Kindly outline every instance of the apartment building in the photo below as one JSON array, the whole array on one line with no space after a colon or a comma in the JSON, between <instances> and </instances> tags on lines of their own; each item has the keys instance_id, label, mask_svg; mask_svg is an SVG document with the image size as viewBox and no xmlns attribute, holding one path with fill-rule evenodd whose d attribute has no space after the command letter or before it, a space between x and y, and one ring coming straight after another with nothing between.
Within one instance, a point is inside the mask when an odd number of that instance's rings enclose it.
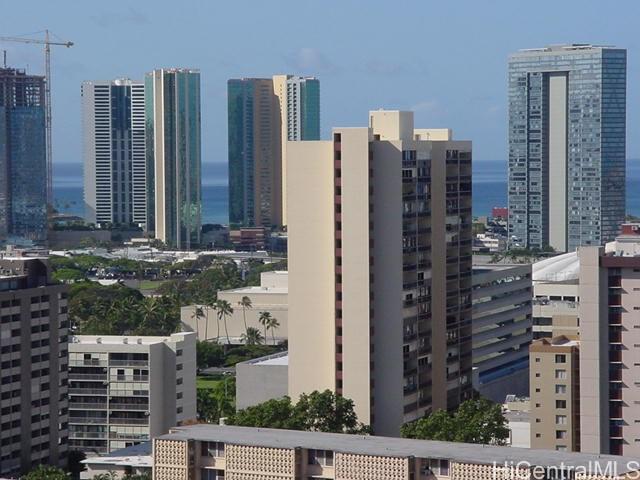
<instances>
[{"instance_id":1,"label":"apartment building","mask_svg":"<svg viewBox=\"0 0 640 480\"><path fill-rule=\"evenodd\" d=\"M579 341L568 339L565 335L551 339L536 340L530 347L531 370L530 375L531 389L530 396L531 448L565 451L580 451L580 377L579 356L580 346Z\"/></svg>"},{"instance_id":2,"label":"apartment building","mask_svg":"<svg viewBox=\"0 0 640 480\"><path fill-rule=\"evenodd\" d=\"M377 434L398 435L401 424L419 418L432 410L454 408L472 393L471 370L471 141L453 141L449 130L414 130L413 112L379 110L370 112L368 128L333 128L331 141L289 142L287 147L289 303L289 348L289 394L293 399L308 391L329 389L354 401L359 420L372 426Z\"/></svg>"},{"instance_id":3,"label":"apartment building","mask_svg":"<svg viewBox=\"0 0 640 480\"><path fill-rule=\"evenodd\" d=\"M35 464L43 463L62 466L66 465L68 428L67 396L68 336L67 301L68 286L52 283L47 259L21 256L17 253L8 253L0 256L0 475L9 477L28 471Z\"/></svg>"},{"instance_id":4,"label":"apartment building","mask_svg":"<svg viewBox=\"0 0 640 480\"><path fill-rule=\"evenodd\" d=\"M512 243L529 248L550 246L560 252L574 251L580 245L600 245L615 238L625 215L626 49L588 44L569 44L522 50L509 57L509 187L509 237Z\"/></svg>"},{"instance_id":5,"label":"apartment building","mask_svg":"<svg viewBox=\"0 0 640 480\"><path fill-rule=\"evenodd\" d=\"M117 79L112 81L84 81L81 88L83 137L85 218L90 222L108 225L113 224L146 226L146 187L145 102L144 83L125 79Z\"/></svg>"},{"instance_id":6,"label":"apartment building","mask_svg":"<svg viewBox=\"0 0 640 480\"><path fill-rule=\"evenodd\" d=\"M167 337L109 336L73 336L69 344L69 448L89 453L104 454L149 440L168 431L171 427L196 418L196 393L195 380L196 370L195 333L178 333Z\"/></svg>"},{"instance_id":7,"label":"apartment building","mask_svg":"<svg viewBox=\"0 0 640 480\"><path fill-rule=\"evenodd\" d=\"M286 225L287 174L286 149L287 141L320 140L320 84L317 78L288 75L276 75L271 78L251 78L229 79L228 84L228 134L229 168L229 223L248 227L266 227Z\"/></svg>"},{"instance_id":8,"label":"apartment building","mask_svg":"<svg viewBox=\"0 0 640 480\"><path fill-rule=\"evenodd\" d=\"M637 458L481 445L354 435L223 426L200 424L173 429L169 434L153 439L153 477L158 480L270 480L284 478L295 480L320 479L352 480L356 479L387 480L425 480L429 479L466 480L495 480L588 478L594 480L632 479L639 471Z\"/></svg>"},{"instance_id":9,"label":"apartment building","mask_svg":"<svg viewBox=\"0 0 640 480\"><path fill-rule=\"evenodd\" d=\"M529 346L532 340L532 327L531 306L532 292L530 264L519 265L483 264L473 266L472 316L473 320L473 347L474 387L481 395L501 404L509 393L525 397L529 392Z\"/></svg>"},{"instance_id":10,"label":"apartment building","mask_svg":"<svg viewBox=\"0 0 640 480\"><path fill-rule=\"evenodd\" d=\"M191 69L172 68L168 69L156 69L145 76L145 119L147 186L147 230L155 233L155 237L172 248L188 250L200 244L202 204L201 181L201 125L200 102L200 71Z\"/></svg>"}]
</instances>

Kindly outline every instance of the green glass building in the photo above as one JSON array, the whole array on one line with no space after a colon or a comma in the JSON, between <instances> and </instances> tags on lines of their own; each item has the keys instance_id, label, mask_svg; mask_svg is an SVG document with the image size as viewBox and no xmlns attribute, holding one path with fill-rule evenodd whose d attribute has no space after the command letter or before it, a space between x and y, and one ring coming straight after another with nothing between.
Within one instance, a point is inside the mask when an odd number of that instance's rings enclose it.
<instances>
[{"instance_id":1,"label":"green glass building","mask_svg":"<svg viewBox=\"0 0 640 480\"><path fill-rule=\"evenodd\" d=\"M145 114L147 169L147 194L148 230L155 233L155 237L172 248L188 250L200 244L201 226L201 123L200 100L200 74L198 70L184 69L156 69L145 77Z\"/></svg>"}]
</instances>

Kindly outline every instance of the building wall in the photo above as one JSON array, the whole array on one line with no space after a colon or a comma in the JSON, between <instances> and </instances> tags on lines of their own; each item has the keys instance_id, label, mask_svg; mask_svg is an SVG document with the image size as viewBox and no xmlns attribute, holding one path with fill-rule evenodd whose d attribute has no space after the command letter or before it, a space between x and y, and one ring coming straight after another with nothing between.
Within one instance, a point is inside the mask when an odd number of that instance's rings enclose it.
<instances>
[{"instance_id":1,"label":"building wall","mask_svg":"<svg viewBox=\"0 0 640 480\"><path fill-rule=\"evenodd\" d=\"M289 142L287 146L287 159L288 163L287 186L289 198L288 219L289 311L290 318L301 320L292 322L289 326L289 395L295 400L300 394L325 389L335 390L335 333L335 261L334 214L333 143L329 141L313 142Z\"/></svg>"},{"instance_id":2,"label":"building wall","mask_svg":"<svg viewBox=\"0 0 640 480\"><path fill-rule=\"evenodd\" d=\"M236 365L236 410L244 409L244 408L262 403L271 399L282 398L288 394L288 364L277 364L263 363L270 358L279 357L285 354L277 354L272 357L264 357L258 360L252 360L240 363Z\"/></svg>"},{"instance_id":3,"label":"building wall","mask_svg":"<svg viewBox=\"0 0 640 480\"><path fill-rule=\"evenodd\" d=\"M580 451L580 390L579 348L576 343L558 338L551 340L542 340L534 342L530 348L531 364L530 418L531 422L531 447L538 449Z\"/></svg>"},{"instance_id":4,"label":"building wall","mask_svg":"<svg viewBox=\"0 0 640 480\"><path fill-rule=\"evenodd\" d=\"M0 405L0 474L6 477L31 470L33 464L42 463L65 466L68 444L67 381L68 343L67 286L49 284L47 260L40 259L0 258L0 355L2 383Z\"/></svg>"},{"instance_id":5,"label":"building wall","mask_svg":"<svg viewBox=\"0 0 640 480\"><path fill-rule=\"evenodd\" d=\"M196 419L195 353L195 335L191 333L181 333L166 337L116 337L76 336L70 344L70 440L73 448L87 452L106 453L149 440L186 420Z\"/></svg>"}]
</instances>

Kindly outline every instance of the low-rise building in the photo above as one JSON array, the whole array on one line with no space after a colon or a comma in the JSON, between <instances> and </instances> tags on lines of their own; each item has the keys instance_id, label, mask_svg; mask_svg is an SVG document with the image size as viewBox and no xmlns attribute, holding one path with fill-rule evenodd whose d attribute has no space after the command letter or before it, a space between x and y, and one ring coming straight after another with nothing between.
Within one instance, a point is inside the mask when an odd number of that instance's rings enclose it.
<instances>
[{"instance_id":1,"label":"low-rise building","mask_svg":"<svg viewBox=\"0 0 640 480\"><path fill-rule=\"evenodd\" d=\"M153 452L154 478L176 480L273 480L277 479L400 480L448 479L453 480L497 480L587 478L591 480L634 478L640 469L636 458L456 443L370 436L223 426L201 424L172 429L171 433L154 439Z\"/></svg>"},{"instance_id":2,"label":"low-rise building","mask_svg":"<svg viewBox=\"0 0 640 480\"><path fill-rule=\"evenodd\" d=\"M531 299L531 265L482 264L474 265L473 272L472 308L473 344L474 388L482 395L496 402L503 402L507 394L527 395L529 387L528 371L529 367L529 346L532 340Z\"/></svg>"},{"instance_id":3,"label":"low-rise building","mask_svg":"<svg viewBox=\"0 0 640 480\"><path fill-rule=\"evenodd\" d=\"M104 454L143 442L167 432L170 428L196 418L196 335L186 332L164 337L136 336L72 336L69 346L69 448L89 453Z\"/></svg>"},{"instance_id":4,"label":"low-rise building","mask_svg":"<svg viewBox=\"0 0 640 480\"><path fill-rule=\"evenodd\" d=\"M236 409L238 410L270 400L286 396L288 391L288 352L280 352L275 354L243 362L236 364Z\"/></svg>"},{"instance_id":5,"label":"low-rise building","mask_svg":"<svg viewBox=\"0 0 640 480\"><path fill-rule=\"evenodd\" d=\"M86 468L80 474L80 480L93 480L97 475L110 474L114 475L109 480L121 480L130 475L147 475L151 478L153 465L152 448L152 442L148 441L115 451L105 455L95 456L88 457L80 462Z\"/></svg>"},{"instance_id":6,"label":"low-rise building","mask_svg":"<svg viewBox=\"0 0 640 480\"><path fill-rule=\"evenodd\" d=\"M531 448L550 449L565 451L580 451L580 382L579 359L579 343L564 336L534 341L530 348L531 364L530 379L531 383L530 406L531 428Z\"/></svg>"},{"instance_id":7,"label":"low-rise building","mask_svg":"<svg viewBox=\"0 0 640 480\"><path fill-rule=\"evenodd\" d=\"M261 286L252 286L218 292L218 300L227 300L234 310L232 314L226 319L226 331L223 325L219 325L215 310L205 305L189 305L181 308L181 320L184 330L195 332L199 341L216 339L220 335L220 341L226 342L226 333L228 331L231 343L243 343L242 336L245 332L245 326L256 328L265 336L264 343L269 344L277 344L287 339L288 335L288 271L261 272ZM279 324L278 328L265 330L265 326L260 321L261 312L270 312L271 316L277 319ZM251 302L251 307L242 307L241 302L244 297L248 297ZM196 317L196 308L201 308L203 316Z\"/></svg>"}]
</instances>

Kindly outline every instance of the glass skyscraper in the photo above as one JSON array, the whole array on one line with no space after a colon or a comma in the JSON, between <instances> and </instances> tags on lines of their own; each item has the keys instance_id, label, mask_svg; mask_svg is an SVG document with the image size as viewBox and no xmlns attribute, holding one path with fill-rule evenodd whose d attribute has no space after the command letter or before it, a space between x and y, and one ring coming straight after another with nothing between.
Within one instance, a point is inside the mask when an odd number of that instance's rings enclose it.
<instances>
[{"instance_id":1,"label":"glass skyscraper","mask_svg":"<svg viewBox=\"0 0 640 480\"><path fill-rule=\"evenodd\" d=\"M188 69L156 69L145 77L145 107L147 171L147 228L155 233L155 238L174 248L189 250L200 243L201 227L201 125L200 98L200 72Z\"/></svg>"},{"instance_id":2,"label":"glass skyscraper","mask_svg":"<svg viewBox=\"0 0 640 480\"><path fill-rule=\"evenodd\" d=\"M0 239L12 237L40 242L47 239L47 185L44 77L29 75L23 70L8 68L0 68Z\"/></svg>"},{"instance_id":3,"label":"glass skyscraper","mask_svg":"<svg viewBox=\"0 0 640 480\"><path fill-rule=\"evenodd\" d=\"M626 119L626 50L601 46L574 44L519 51L509 57L509 232L511 245L533 248L551 247L558 251L572 251L582 245L599 245L614 239L625 217L625 141Z\"/></svg>"},{"instance_id":4,"label":"glass skyscraper","mask_svg":"<svg viewBox=\"0 0 640 480\"><path fill-rule=\"evenodd\" d=\"M286 141L309 140L320 140L320 87L318 79L288 75L277 75L270 78L254 78L232 79L228 81L228 141L229 163L229 223L245 226L278 226L286 224Z\"/></svg>"}]
</instances>

